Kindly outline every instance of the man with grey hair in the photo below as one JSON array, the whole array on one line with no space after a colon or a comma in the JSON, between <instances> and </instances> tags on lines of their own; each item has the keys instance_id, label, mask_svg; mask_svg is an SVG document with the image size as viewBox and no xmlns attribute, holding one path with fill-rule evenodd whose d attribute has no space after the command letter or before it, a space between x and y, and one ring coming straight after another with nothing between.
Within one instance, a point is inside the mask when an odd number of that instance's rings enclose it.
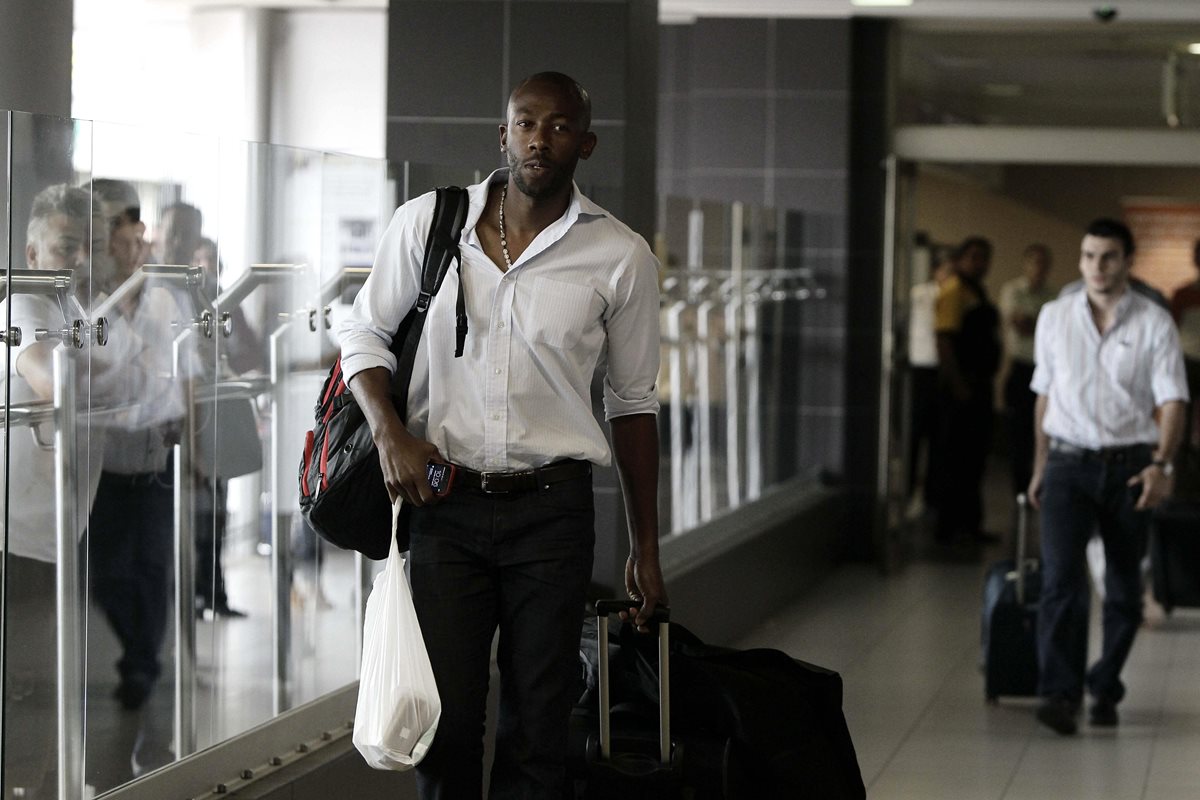
<instances>
[{"instance_id":1,"label":"man with grey hair","mask_svg":"<svg viewBox=\"0 0 1200 800\"><path fill-rule=\"evenodd\" d=\"M5 573L7 640L18 645L8 648L5 707L7 719L3 746L7 772L6 787L21 787L25 797L55 797L56 771L56 539L55 452L41 447L37 441L52 438L53 432L11 421L7 429L9 457L9 495L0 495L0 519L7 519ZM44 188L35 196L27 229L26 266L34 270L71 271L73 294L85 302L90 289L91 224L92 199L89 192L62 183ZM10 372L1 376L13 407L51 400L54 391L53 352L60 342L35 332L61 330L68 322L55 297L14 292L0 302L0 317L9 316L9 327L21 330L20 341L10 335L0 344L11 365ZM81 534L99 479L98 464L80 464L76 507L81 511L72 518L77 536ZM98 358L94 363L98 379L103 377L105 363ZM5 509L6 497L20 498Z\"/></svg>"}]
</instances>

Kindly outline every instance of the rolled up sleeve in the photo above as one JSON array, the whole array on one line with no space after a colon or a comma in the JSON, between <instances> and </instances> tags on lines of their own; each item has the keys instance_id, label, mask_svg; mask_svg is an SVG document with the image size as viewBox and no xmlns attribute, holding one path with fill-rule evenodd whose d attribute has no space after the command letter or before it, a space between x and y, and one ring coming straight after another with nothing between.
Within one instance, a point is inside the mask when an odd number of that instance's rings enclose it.
<instances>
[{"instance_id":1,"label":"rolled up sleeve","mask_svg":"<svg viewBox=\"0 0 1200 800\"><path fill-rule=\"evenodd\" d=\"M618 271L614 277L613 300L605 319L608 342L607 370L603 384L603 396L606 420L642 413L657 414L659 408L657 384L660 361L660 339L658 262L645 244L640 241L631 255L626 269Z\"/></svg>"},{"instance_id":2,"label":"rolled up sleeve","mask_svg":"<svg viewBox=\"0 0 1200 800\"><path fill-rule=\"evenodd\" d=\"M1160 325L1152 358L1151 383L1155 406L1159 407L1170 401L1189 401L1189 394L1183 357L1177 329L1169 317L1164 317L1164 323Z\"/></svg>"},{"instance_id":3,"label":"rolled up sleeve","mask_svg":"<svg viewBox=\"0 0 1200 800\"><path fill-rule=\"evenodd\" d=\"M371 272L355 299L352 307L338 327L337 337L341 347L343 379L348 383L358 372L381 366L394 373L397 359L390 349L392 338L407 311L415 304L419 288L422 239L414 235L416 231L427 229L432 213L434 195L431 193L415 199L397 209L379 243Z\"/></svg>"},{"instance_id":4,"label":"rolled up sleeve","mask_svg":"<svg viewBox=\"0 0 1200 800\"><path fill-rule=\"evenodd\" d=\"M1047 306L1038 317L1035 329L1035 368L1029 389L1039 395L1048 395L1051 388L1053 373L1053 364L1051 343L1053 339L1055 324L1058 318L1058 308Z\"/></svg>"}]
</instances>

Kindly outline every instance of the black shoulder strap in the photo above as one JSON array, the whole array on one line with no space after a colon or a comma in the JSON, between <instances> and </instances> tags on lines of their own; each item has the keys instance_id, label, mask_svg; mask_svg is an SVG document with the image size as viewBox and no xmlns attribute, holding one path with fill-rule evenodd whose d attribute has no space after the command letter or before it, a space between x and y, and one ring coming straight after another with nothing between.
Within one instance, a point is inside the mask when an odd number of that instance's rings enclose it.
<instances>
[{"instance_id":1,"label":"black shoulder strap","mask_svg":"<svg viewBox=\"0 0 1200 800\"><path fill-rule=\"evenodd\" d=\"M462 279L459 241L469 206L467 189L452 186L437 188L433 218L427 238L422 267L421 289L414 307L402 322L392 342L392 350L397 356L397 366L392 382L397 400L403 404L406 400L417 348L431 301L440 289L452 260L457 260L459 272L455 356L461 357L467 331L464 288Z\"/></svg>"}]
</instances>

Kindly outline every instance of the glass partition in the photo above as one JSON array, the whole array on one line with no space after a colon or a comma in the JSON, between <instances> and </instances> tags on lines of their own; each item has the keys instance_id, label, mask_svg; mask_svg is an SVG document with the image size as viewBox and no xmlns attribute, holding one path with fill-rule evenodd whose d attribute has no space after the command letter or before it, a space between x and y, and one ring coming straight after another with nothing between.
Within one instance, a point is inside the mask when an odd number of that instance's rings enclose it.
<instances>
[{"instance_id":1,"label":"glass partition","mask_svg":"<svg viewBox=\"0 0 1200 800\"><path fill-rule=\"evenodd\" d=\"M467 185L483 177L475 170L404 164L229 140L4 112L0 140L5 150L3 188L11 214L0 221L4 240L1 345L5 354L3 505L3 774L5 796L79 796L111 790L347 687L356 679L365 593L378 566L321 543L297 513L296 468L319 388L337 353L336 327L370 270L377 241L398 202L445 184ZM801 217L775 209L668 198L664 201L662 432L669 530L679 533L751 500L782 481L818 469L827 454L805 451L797 429L803 379L800 342L806 322L825 294L813 266L800 260Z\"/></svg>"},{"instance_id":2,"label":"glass partition","mask_svg":"<svg viewBox=\"0 0 1200 800\"><path fill-rule=\"evenodd\" d=\"M3 237L5 393L3 481L4 691L5 740L2 747L4 796L82 796L103 792L216 744L355 681L367 564L352 554L323 548L295 513L295 472L317 391L337 352L332 328L370 268L376 241L394 208L396 191L383 161L211 138L2 112L3 190L12 214L0 221Z\"/></svg>"}]
</instances>

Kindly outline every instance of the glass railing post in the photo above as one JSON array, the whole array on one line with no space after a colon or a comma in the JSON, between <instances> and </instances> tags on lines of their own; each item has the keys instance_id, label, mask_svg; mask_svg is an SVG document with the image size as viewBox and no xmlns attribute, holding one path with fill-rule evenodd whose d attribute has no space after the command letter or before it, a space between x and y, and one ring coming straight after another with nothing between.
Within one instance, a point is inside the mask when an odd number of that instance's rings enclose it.
<instances>
[{"instance_id":1,"label":"glass railing post","mask_svg":"<svg viewBox=\"0 0 1200 800\"><path fill-rule=\"evenodd\" d=\"M55 522L57 541L57 715L58 741L58 798L65 800L81 797L83 788L83 716L84 694L82 591L80 585L78 519L79 454L77 444L76 381L77 363L64 344L59 344L53 351L53 399L55 422Z\"/></svg>"},{"instance_id":2,"label":"glass railing post","mask_svg":"<svg viewBox=\"0 0 1200 800\"><path fill-rule=\"evenodd\" d=\"M292 627L291 608L292 574L289 530L285 524L290 521L290 514L285 514L280 499L283 495L281 454L284 422L287 418L287 392L283 374L286 362L284 356L285 339L291 323L289 319L272 332L269 339L269 369L272 403L269 456L271 548L271 572L274 583L272 614L273 657L272 661L273 713L277 715L289 708L289 659Z\"/></svg>"},{"instance_id":3,"label":"glass railing post","mask_svg":"<svg viewBox=\"0 0 1200 800\"><path fill-rule=\"evenodd\" d=\"M195 709L196 637L195 602L195 557L193 467L195 438L195 402L193 381L186 375L186 349L197 332L189 327L178 334L173 342L173 378L183 387L185 412L180 440L174 447L175 609L176 617L175 646L175 714L174 735L177 760L196 751Z\"/></svg>"}]
</instances>

